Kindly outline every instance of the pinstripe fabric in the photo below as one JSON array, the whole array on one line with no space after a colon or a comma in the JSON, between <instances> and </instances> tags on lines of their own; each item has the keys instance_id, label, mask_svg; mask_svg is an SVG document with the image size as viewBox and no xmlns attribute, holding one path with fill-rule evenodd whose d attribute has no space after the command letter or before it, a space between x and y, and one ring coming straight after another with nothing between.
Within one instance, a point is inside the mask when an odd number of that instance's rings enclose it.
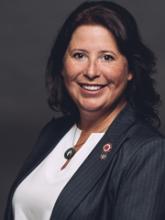
<instances>
[{"instance_id":1,"label":"pinstripe fabric","mask_svg":"<svg viewBox=\"0 0 165 220\"><path fill-rule=\"evenodd\" d=\"M165 140L157 132L138 121L135 117L133 111L128 105L115 120L99 143L98 143L93 151L68 183L60 195L55 205L52 213L51 220L165 220L165 189L164 185L165 179ZM5 220L12 220L11 203L12 195L16 187L25 176L52 150L52 146L63 136L70 127L73 122L66 120L53 121L43 131L32 153L18 177L11 191L6 210L6 215ZM107 158L101 161L100 157L103 146L107 143L112 143L112 150L107 154Z\"/></svg>"}]
</instances>

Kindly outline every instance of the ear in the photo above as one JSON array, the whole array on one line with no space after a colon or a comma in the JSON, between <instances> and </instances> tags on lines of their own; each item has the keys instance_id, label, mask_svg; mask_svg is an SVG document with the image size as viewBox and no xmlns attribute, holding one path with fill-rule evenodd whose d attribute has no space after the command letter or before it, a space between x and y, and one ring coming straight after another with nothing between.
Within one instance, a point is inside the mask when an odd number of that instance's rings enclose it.
<instances>
[{"instance_id":1,"label":"ear","mask_svg":"<svg viewBox=\"0 0 165 220\"><path fill-rule=\"evenodd\" d=\"M128 81L129 81L133 79L133 75L130 71L128 74L128 78L127 76Z\"/></svg>"}]
</instances>

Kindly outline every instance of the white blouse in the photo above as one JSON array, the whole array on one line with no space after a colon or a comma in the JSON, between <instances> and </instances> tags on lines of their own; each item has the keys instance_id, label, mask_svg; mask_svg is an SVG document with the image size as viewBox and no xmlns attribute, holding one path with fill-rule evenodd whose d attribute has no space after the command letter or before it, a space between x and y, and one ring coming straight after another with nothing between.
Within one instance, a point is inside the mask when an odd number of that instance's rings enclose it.
<instances>
[{"instance_id":1,"label":"white blouse","mask_svg":"<svg viewBox=\"0 0 165 220\"><path fill-rule=\"evenodd\" d=\"M65 151L76 143L81 133L81 131L75 124L66 134L60 141L57 145L41 163L22 181L16 190L13 197L12 204L13 206L14 220L49 220L54 206L61 192L65 186L87 157L91 152L102 137L105 133L92 133L88 139L85 143L73 157L66 167L62 171L61 168L66 160L64 156Z\"/></svg>"}]
</instances>

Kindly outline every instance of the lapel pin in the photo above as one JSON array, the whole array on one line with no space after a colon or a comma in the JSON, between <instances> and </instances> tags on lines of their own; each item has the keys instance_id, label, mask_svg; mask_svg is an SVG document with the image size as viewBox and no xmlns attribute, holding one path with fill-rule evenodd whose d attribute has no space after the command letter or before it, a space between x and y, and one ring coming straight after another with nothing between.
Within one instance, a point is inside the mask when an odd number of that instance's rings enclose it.
<instances>
[{"instance_id":1,"label":"lapel pin","mask_svg":"<svg viewBox=\"0 0 165 220\"><path fill-rule=\"evenodd\" d=\"M102 154L101 152L100 158L101 160L105 160L107 158L107 154L112 150L112 144L110 143L108 143L104 145L102 149Z\"/></svg>"},{"instance_id":2,"label":"lapel pin","mask_svg":"<svg viewBox=\"0 0 165 220\"><path fill-rule=\"evenodd\" d=\"M100 156L101 161L102 160L106 159L107 155L108 154L102 153Z\"/></svg>"},{"instance_id":3,"label":"lapel pin","mask_svg":"<svg viewBox=\"0 0 165 220\"><path fill-rule=\"evenodd\" d=\"M105 144L103 147L103 152L107 153L111 151L112 149L112 144L108 143L109 144Z\"/></svg>"}]
</instances>

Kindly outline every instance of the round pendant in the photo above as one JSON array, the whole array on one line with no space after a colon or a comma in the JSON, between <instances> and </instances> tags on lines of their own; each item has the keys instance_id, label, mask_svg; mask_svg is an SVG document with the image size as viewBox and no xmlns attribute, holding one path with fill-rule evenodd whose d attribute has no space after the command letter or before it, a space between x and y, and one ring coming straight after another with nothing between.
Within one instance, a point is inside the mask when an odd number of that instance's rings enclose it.
<instances>
[{"instance_id":1,"label":"round pendant","mask_svg":"<svg viewBox=\"0 0 165 220\"><path fill-rule=\"evenodd\" d=\"M73 157L76 152L75 148L70 148L68 149L67 149L64 155L65 158L69 160L70 159Z\"/></svg>"}]
</instances>

